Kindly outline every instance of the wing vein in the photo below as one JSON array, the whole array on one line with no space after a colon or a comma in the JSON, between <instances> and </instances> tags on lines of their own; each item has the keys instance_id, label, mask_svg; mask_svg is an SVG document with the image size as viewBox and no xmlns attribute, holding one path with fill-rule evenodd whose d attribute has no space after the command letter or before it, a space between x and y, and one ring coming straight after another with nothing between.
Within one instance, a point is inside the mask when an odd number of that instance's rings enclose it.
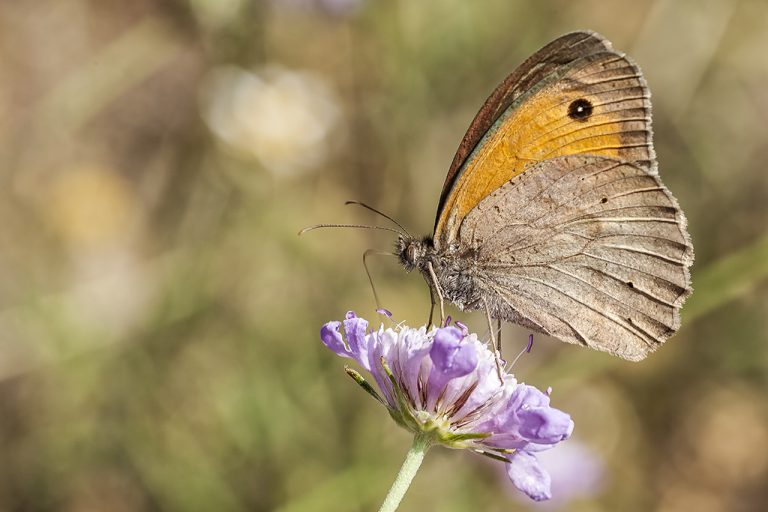
<instances>
[{"instance_id":1,"label":"wing vein","mask_svg":"<svg viewBox=\"0 0 768 512\"><path fill-rule=\"evenodd\" d=\"M620 327L637 336L637 333L631 328L612 315L610 315L591 306L585 302L543 280L524 275L516 274L523 279L540 284L555 291L594 312L608 319ZM643 338L643 340L647 345L651 346L653 345ZM630 322L628 325L632 327L636 328L635 324ZM648 333L639 329L644 334L648 337ZM651 336L652 343L656 339Z\"/></svg>"},{"instance_id":2,"label":"wing vein","mask_svg":"<svg viewBox=\"0 0 768 512\"><path fill-rule=\"evenodd\" d=\"M633 252L638 254L642 254L657 258L668 263L674 264L680 266L684 266L685 262L681 260L676 259L667 257L658 253L653 253L655 252L640 249L629 246L610 244L605 244L604 247L608 247L621 250L625 250L629 252Z\"/></svg>"}]
</instances>

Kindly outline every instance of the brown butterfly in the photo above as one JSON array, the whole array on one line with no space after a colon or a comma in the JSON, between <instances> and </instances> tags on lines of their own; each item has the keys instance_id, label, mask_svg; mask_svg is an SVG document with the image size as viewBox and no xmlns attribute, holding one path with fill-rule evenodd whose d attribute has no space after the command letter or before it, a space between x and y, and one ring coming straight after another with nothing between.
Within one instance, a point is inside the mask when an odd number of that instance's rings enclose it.
<instances>
[{"instance_id":1,"label":"brown butterfly","mask_svg":"<svg viewBox=\"0 0 768 512\"><path fill-rule=\"evenodd\" d=\"M566 34L537 51L500 84L481 108L460 144L445 181L439 204L433 237L420 239L399 235L396 249L406 270L419 269L429 285L434 302L447 300L463 310L485 310L489 318L513 322L569 342L600 350L630 360L640 360L670 337L680 326L680 307L692 291L689 272L694 256L684 214L659 177L652 143L650 92L638 67L599 34L585 31Z\"/></svg>"},{"instance_id":2,"label":"brown butterfly","mask_svg":"<svg viewBox=\"0 0 768 512\"><path fill-rule=\"evenodd\" d=\"M639 68L598 33L582 31L563 35L536 52L503 81L489 97L469 127L452 162L440 197L433 236L420 239L390 228L371 226L399 232L395 250L407 272L418 268L430 287L433 308L438 301L442 318L444 300L463 310L485 310L492 335L491 318L513 322L571 343L582 345L637 362L675 333L680 325L680 308L692 291L689 271L694 255L684 215L675 199L659 178L652 142L650 93ZM301 232L321 227L372 227L324 224L308 228Z\"/></svg>"}]
</instances>

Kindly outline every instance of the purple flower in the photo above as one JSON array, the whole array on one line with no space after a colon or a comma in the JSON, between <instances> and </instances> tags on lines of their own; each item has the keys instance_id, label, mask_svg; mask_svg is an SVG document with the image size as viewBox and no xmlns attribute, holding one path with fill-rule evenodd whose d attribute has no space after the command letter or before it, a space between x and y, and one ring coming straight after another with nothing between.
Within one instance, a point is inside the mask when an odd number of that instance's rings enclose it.
<instances>
[{"instance_id":1,"label":"purple flower","mask_svg":"<svg viewBox=\"0 0 768 512\"><path fill-rule=\"evenodd\" d=\"M569 415L550 406L550 397L536 388L517 382L513 375L499 369L493 352L473 334L468 334L466 329L449 326L427 330L425 326L416 329L405 326L369 331L367 321L350 312L343 323L344 337L340 331L343 322L335 321L325 324L321 330L321 341L338 355L353 359L372 375L378 387L379 393L354 370L346 370L363 388L384 404L395 421L415 434L428 435L432 441L453 448L468 448L506 463L507 474L516 487L537 501L551 498L550 476L540 465L535 454L548 449L570 436L574 425Z\"/></svg>"}]
</instances>

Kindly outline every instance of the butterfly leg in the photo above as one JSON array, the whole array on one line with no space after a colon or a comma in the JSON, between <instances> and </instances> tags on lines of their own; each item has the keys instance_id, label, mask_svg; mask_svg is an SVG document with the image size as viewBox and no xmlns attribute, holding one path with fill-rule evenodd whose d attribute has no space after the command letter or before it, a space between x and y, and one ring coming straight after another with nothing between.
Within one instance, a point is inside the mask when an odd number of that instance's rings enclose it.
<instances>
[{"instance_id":1,"label":"butterfly leg","mask_svg":"<svg viewBox=\"0 0 768 512\"><path fill-rule=\"evenodd\" d=\"M501 358L502 348L502 323L501 318L497 319L497 346L496 348L499 355Z\"/></svg>"},{"instance_id":2,"label":"butterfly leg","mask_svg":"<svg viewBox=\"0 0 768 512\"><path fill-rule=\"evenodd\" d=\"M430 297L431 303L429 317L426 325L427 325L428 330L433 324L433 318L436 302L434 289L430 286Z\"/></svg>"},{"instance_id":3,"label":"butterfly leg","mask_svg":"<svg viewBox=\"0 0 768 512\"><path fill-rule=\"evenodd\" d=\"M363 263L374 297L376 304L377 310L382 308L380 300L375 287L373 279L368 266L367 259L368 256L373 254L376 255L391 255L391 253L377 250L373 249L367 249L363 254Z\"/></svg>"},{"instance_id":4,"label":"butterfly leg","mask_svg":"<svg viewBox=\"0 0 768 512\"><path fill-rule=\"evenodd\" d=\"M483 298L483 302L489 329L491 339L491 343L495 350L495 357L497 373L499 380L503 383L502 371L500 363L501 356L500 353L500 337L498 343L494 332L494 328L489 309L487 302L485 298ZM499 333L500 335L500 319L499 322Z\"/></svg>"},{"instance_id":5,"label":"butterfly leg","mask_svg":"<svg viewBox=\"0 0 768 512\"><path fill-rule=\"evenodd\" d=\"M445 317L444 306L444 299L433 267L431 262L428 262L427 265L432 282L433 286L429 288L433 288L439 299L440 305L440 325L444 324Z\"/></svg>"}]
</instances>

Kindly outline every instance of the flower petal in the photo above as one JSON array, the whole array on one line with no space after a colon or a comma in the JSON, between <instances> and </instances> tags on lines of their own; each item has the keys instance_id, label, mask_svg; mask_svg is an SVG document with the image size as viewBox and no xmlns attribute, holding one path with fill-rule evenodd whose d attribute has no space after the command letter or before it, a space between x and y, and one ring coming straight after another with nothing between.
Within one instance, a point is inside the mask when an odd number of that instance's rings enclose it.
<instances>
[{"instance_id":1,"label":"flower petal","mask_svg":"<svg viewBox=\"0 0 768 512\"><path fill-rule=\"evenodd\" d=\"M541 451L549 448L554 444L569 437L575 425L568 414L549 406L549 397L536 388L523 384L518 384L511 393L505 403L484 421L476 427L480 430L495 433L486 440L487 444L500 448L517 449L523 449L527 451Z\"/></svg>"},{"instance_id":2,"label":"flower petal","mask_svg":"<svg viewBox=\"0 0 768 512\"><path fill-rule=\"evenodd\" d=\"M398 360L398 367L400 371L400 379L407 393L413 402L418 407L423 407L422 398L419 392L419 382L423 380L422 373L422 369L427 355L430 351L432 346L432 337L428 335L424 329L416 329L406 328L401 330L399 335L397 356Z\"/></svg>"},{"instance_id":3,"label":"flower petal","mask_svg":"<svg viewBox=\"0 0 768 512\"><path fill-rule=\"evenodd\" d=\"M529 385L521 384L517 390L519 403L521 409L528 409L538 407L548 407L550 403L550 398L538 389Z\"/></svg>"},{"instance_id":4,"label":"flower petal","mask_svg":"<svg viewBox=\"0 0 768 512\"><path fill-rule=\"evenodd\" d=\"M366 366L376 381L390 406L395 408L396 404L394 390L392 390L392 384L382 365L382 360L384 360L398 380L400 373L398 367L394 367L391 354L396 347L398 335L391 329L381 329L368 335L367 338L370 341L367 348L368 352Z\"/></svg>"},{"instance_id":5,"label":"flower petal","mask_svg":"<svg viewBox=\"0 0 768 512\"><path fill-rule=\"evenodd\" d=\"M430 357L432 364L428 382L427 408L432 409L439 398L443 393L447 383L453 379L470 374L477 367L478 361L476 347L471 343L463 342L463 336L460 330L454 327L445 327L437 330L430 351Z\"/></svg>"},{"instance_id":6,"label":"flower petal","mask_svg":"<svg viewBox=\"0 0 768 512\"><path fill-rule=\"evenodd\" d=\"M549 407L537 407L532 409L522 410L518 416L521 424L519 430L520 434L527 438L531 442L542 444L554 444L568 438L572 432L574 423L569 415L557 409Z\"/></svg>"},{"instance_id":7,"label":"flower petal","mask_svg":"<svg viewBox=\"0 0 768 512\"><path fill-rule=\"evenodd\" d=\"M476 367L478 362L477 353L474 346L468 343L462 343L463 337L461 331L454 327L445 327L437 330L430 352L430 357L433 363L433 373L436 371L443 376L446 380L466 375L472 372Z\"/></svg>"},{"instance_id":8,"label":"flower petal","mask_svg":"<svg viewBox=\"0 0 768 512\"><path fill-rule=\"evenodd\" d=\"M367 370L370 371L371 367L369 363L368 356L369 349L366 335L366 331L368 327L368 322L364 319L357 317L353 312L349 311L343 323L347 341L349 348L352 357Z\"/></svg>"},{"instance_id":9,"label":"flower petal","mask_svg":"<svg viewBox=\"0 0 768 512\"><path fill-rule=\"evenodd\" d=\"M541 501L551 499L551 479L549 474L543 469L534 455L525 451L518 450L509 458L510 462L506 467L508 476L516 487L535 501Z\"/></svg>"},{"instance_id":10,"label":"flower petal","mask_svg":"<svg viewBox=\"0 0 768 512\"><path fill-rule=\"evenodd\" d=\"M343 341L339 328L342 322L336 321L332 321L327 323L321 328L320 335L323 344L338 355L344 357L351 357L347 348Z\"/></svg>"}]
</instances>

